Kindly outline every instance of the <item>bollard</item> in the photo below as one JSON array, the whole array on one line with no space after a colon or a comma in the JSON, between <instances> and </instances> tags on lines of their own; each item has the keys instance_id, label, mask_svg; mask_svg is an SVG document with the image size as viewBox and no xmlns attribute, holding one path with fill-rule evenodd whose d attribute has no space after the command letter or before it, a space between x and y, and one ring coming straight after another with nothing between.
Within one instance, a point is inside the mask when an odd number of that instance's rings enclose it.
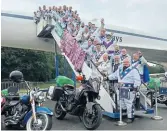
<instances>
[{"instance_id":1,"label":"bollard","mask_svg":"<svg viewBox=\"0 0 167 131\"><path fill-rule=\"evenodd\" d=\"M119 94L120 98L119 96L120 100L119 98L120 106L120 120L115 124L118 126L124 126L128 124L122 121L122 104L120 103L122 103L121 90L121 86L120 86L119 90Z\"/></svg>"},{"instance_id":2,"label":"bollard","mask_svg":"<svg viewBox=\"0 0 167 131\"><path fill-rule=\"evenodd\" d=\"M158 108L157 103L158 105L157 100L157 86L155 82L155 116L152 117L153 120L162 120L164 119L160 116L158 116Z\"/></svg>"}]
</instances>

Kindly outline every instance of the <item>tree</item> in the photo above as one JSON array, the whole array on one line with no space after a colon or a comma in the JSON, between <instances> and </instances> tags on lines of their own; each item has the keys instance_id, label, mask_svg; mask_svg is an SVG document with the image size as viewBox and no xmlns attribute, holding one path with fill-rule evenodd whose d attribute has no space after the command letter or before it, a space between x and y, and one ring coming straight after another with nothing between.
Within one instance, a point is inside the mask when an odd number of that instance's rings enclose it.
<instances>
[{"instance_id":1,"label":"tree","mask_svg":"<svg viewBox=\"0 0 167 131\"><path fill-rule=\"evenodd\" d=\"M12 48L6 47L2 47L1 50L1 75L2 79L8 79L10 72L14 70L19 70L23 73L25 80L30 81L48 81L55 78L55 55L54 53L39 51L30 50L24 49ZM70 66L67 61L64 61L64 57L62 55L58 55L59 57L59 74L61 75L65 75L70 78L71 78L72 74L72 70ZM66 70L64 69L64 65L66 66Z\"/></svg>"},{"instance_id":2,"label":"tree","mask_svg":"<svg viewBox=\"0 0 167 131\"><path fill-rule=\"evenodd\" d=\"M1 50L1 75L2 79L6 79L9 77L9 73L14 70L19 70L24 73L24 78L29 81L47 81L55 76L53 72L55 72L54 63L54 53L50 53L39 51L30 50L24 49L18 49L14 48L2 47Z\"/></svg>"}]
</instances>

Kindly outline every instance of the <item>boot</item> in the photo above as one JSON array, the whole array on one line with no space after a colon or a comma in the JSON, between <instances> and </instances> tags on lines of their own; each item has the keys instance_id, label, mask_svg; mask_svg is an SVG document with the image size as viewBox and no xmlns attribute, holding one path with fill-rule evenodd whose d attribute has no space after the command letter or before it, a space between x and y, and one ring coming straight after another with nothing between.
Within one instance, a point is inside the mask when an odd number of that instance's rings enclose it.
<instances>
[{"instance_id":1,"label":"boot","mask_svg":"<svg viewBox=\"0 0 167 131\"><path fill-rule=\"evenodd\" d=\"M128 118L126 121L126 123L133 123L134 119L135 118Z\"/></svg>"}]
</instances>

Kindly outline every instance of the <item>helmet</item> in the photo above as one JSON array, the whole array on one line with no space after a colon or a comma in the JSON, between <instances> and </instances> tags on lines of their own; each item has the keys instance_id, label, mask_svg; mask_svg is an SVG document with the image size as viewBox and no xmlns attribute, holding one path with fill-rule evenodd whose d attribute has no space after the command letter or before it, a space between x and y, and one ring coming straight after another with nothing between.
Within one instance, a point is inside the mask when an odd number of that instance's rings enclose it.
<instances>
[{"instance_id":1,"label":"helmet","mask_svg":"<svg viewBox=\"0 0 167 131\"><path fill-rule=\"evenodd\" d=\"M22 79L23 81L23 73L19 71L15 70L17 71L12 71L9 76L9 79L13 81L13 82L17 82L17 83L21 82Z\"/></svg>"},{"instance_id":2,"label":"helmet","mask_svg":"<svg viewBox=\"0 0 167 131\"><path fill-rule=\"evenodd\" d=\"M165 72L165 76L167 79L167 72Z\"/></svg>"}]
</instances>

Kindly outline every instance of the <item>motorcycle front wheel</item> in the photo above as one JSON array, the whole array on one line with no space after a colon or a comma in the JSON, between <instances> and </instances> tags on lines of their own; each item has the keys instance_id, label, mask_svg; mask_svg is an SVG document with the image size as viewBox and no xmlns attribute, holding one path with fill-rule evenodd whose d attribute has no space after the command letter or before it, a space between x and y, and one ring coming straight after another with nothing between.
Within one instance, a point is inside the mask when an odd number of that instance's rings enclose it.
<instances>
[{"instance_id":1,"label":"motorcycle front wheel","mask_svg":"<svg viewBox=\"0 0 167 131\"><path fill-rule=\"evenodd\" d=\"M146 97L150 99L151 101L151 92L148 92L146 95ZM154 107L155 103L155 99L153 94L153 99L152 104Z\"/></svg>"},{"instance_id":2,"label":"motorcycle front wheel","mask_svg":"<svg viewBox=\"0 0 167 131\"><path fill-rule=\"evenodd\" d=\"M30 119L29 119L26 126L27 130L42 130L42 131L46 130L50 130L52 127L52 116L45 114L41 113L37 113L36 116L37 121L35 124L34 119L32 116Z\"/></svg>"},{"instance_id":3,"label":"motorcycle front wheel","mask_svg":"<svg viewBox=\"0 0 167 131\"><path fill-rule=\"evenodd\" d=\"M83 123L86 128L86 129L91 130L97 129L101 123L102 119L102 111L100 105L94 105L92 108L92 114L89 114L86 108L85 109L83 113L82 120Z\"/></svg>"},{"instance_id":4,"label":"motorcycle front wheel","mask_svg":"<svg viewBox=\"0 0 167 131\"><path fill-rule=\"evenodd\" d=\"M66 117L66 112L64 112L60 104L58 103L60 102L56 102L54 110L54 114L56 118L60 120L64 119L65 115Z\"/></svg>"}]
</instances>

